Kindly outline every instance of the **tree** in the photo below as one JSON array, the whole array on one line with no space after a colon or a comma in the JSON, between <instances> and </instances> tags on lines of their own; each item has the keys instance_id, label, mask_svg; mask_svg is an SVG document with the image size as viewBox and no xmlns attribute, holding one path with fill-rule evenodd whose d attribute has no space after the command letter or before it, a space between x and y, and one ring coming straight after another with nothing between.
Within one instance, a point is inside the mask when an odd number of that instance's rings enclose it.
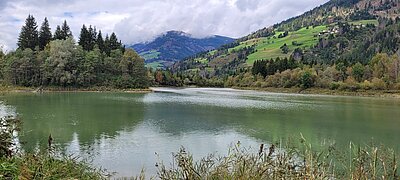
<instances>
[{"instance_id":1,"label":"tree","mask_svg":"<svg viewBox=\"0 0 400 180\"><path fill-rule=\"evenodd\" d=\"M111 50L110 45L111 47L110 42L110 40L108 34L107 34L105 39L104 42L104 52L109 56L110 56Z\"/></svg>"},{"instance_id":2,"label":"tree","mask_svg":"<svg viewBox=\"0 0 400 180\"><path fill-rule=\"evenodd\" d=\"M287 54L289 51L289 49L286 43L284 45L279 48L281 49L283 54Z\"/></svg>"},{"instance_id":3,"label":"tree","mask_svg":"<svg viewBox=\"0 0 400 180\"><path fill-rule=\"evenodd\" d=\"M82 63L81 72L78 79L80 84L87 87L88 86L93 85L98 83L99 81L100 74L102 69L101 68L103 63L102 60L101 53L98 47L96 46L93 50L88 52L85 57L83 62Z\"/></svg>"},{"instance_id":4,"label":"tree","mask_svg":"<svg viewBox=\"0 0 400 180\"><path fill-rule=\"evenodd\" d=\"M89 41L90 36L89 32L86 26L84 24L81 29L80 35L78 43L84 50L89 51L91 50L89 46L90 46L89 43L90 39Z\"/></svg>"},{"instance_id":5,"label":"tree","mask_svg":"<svg viewBox=\"0 0 400 180\"><path fill-rule=\"evenodd\" d=\"M346 67L344 63L341 62L336 65L336 69L339 73L340 78L343 82L346 78Z\"/></svg>"},{"instance_id":6,"label":"tree","mask_svg":"<svg viewBox=\"0 0 400 180\"><path fill-rule=\"evenodd\" d=\"M140 88L147 87L146 72L144 61L144 59L139 56L133 49L127 49L124 54L120 63L119 64L121 75L117 86L121 87L122 88Z\"/></svg>"},{"instance_id":7,"label":"tree","mask_svg":"<svg viewBox=\"0 0 400 180\"><path fill-rule=\"evenodd\" d=\"M302 89L307 89L313 86L313 79L312 72L309 70L305 70L302 74L300 78L300 85Z\"/></svg>"},{"instance_id":8,"label":"tree","mask_svg":"<svg viewBox=\"0 0 400 180\"><path fill-rule=\"evenodd\" d=\"M65 40L56 40L50 42L49 56L46 60L43 66L43 70L42 80L44 85L64 86L69 86L76 85L76 81L78 74L79 67L78 66L82 59L83 54L81 49L76 46L72 38L69 38Z\"/></svg>"},{"instance_id":9,"label":"tree","mask_svg":"<svg viewBox=\"0 0 400 180\"><path fill-rule=\"evenodd\" d=\"M23 49L29 48L33 50L34 50L37 45L38 47L38 35L37 24L34 17L32 15L28 15L27 20L26 18L25 24L22 28L19 36L17 46L18 44L18 48Z\"/></svg>"},{"instance_id":10,"label":"tree","mask_svg":"<svg viewBox=\"0 0 400 180\"><path fill-rule=\"evenodd\" d=\"M39 34L39 49L42 50L43 50L46 45L51 41L52 37L52 35L48 20L45 18L41 26Z\"/></svg>"},{"instance_id":11,"label":"tree","mask_svg":"<svg viewBox=\"0 0 400 180\"><path fill-rule=\"evenodd\" d=\"M115 33L113 32L111 35L109 41L110 39L109 46L110 44L110 49L113 50L118 49L122 46L121 45L118 41L118 39Z\"/></svg>"},{"instance_id":12,"label":"tree","mask_svg":"<svg viewBox=\"0 0 400 180\"><path fill-rule=\"evenodd\" d=\"M104 39L103 39L101 30L100 30L97 36L96 43L98 46L101 52L104 52L105 48Z\"/></svg>"},{"instance_id":13,"label":"tree","mask_svg":"<svg viewBox=\"0 0 400 180\"><path fill-rule=\"evenodd\" d=\"M63 40L64 39L63 34L61 30L61 27L58 25L57 25L54 35L53 39L56 40Z\"/></svg>"},{"instance_id":14,"label":"tree","mask_svg":"<svg viewBox=\"0 0 400 180\"><path fill-rule=\"evenodd\" d=\"M352 74L355 79L359 82L361 82L362 79L364 75L365 67L360 63L356 63L352 68Z\"/></svg>"},{"instance_id":15,"label":"tree","mask_svg":"<svg viewBox=\"0 0 400 180\"><path fill-rule=\"evenodd\" d=\"M72 36L73 38L72 33L69 26L68 25L66 20L65 19L61 28L61 31L63 39L65 40L70 37L72 38Z\"/></svg>"},{"instance_id":16,"label":"tree","mask_svg":"<svg viewBox=\"0 0 400 180\"><path fill-rule=\"evenodd\" d=\"M27 86L31 86L38 85L40 80L39 77L39 63L36 59L35 52L29 48L23 49L25 50L19 49L13 53L7 61L5 72L6 73L6 77L5 79L9 82L16 85Z\"/></svg>"}]
</instances>

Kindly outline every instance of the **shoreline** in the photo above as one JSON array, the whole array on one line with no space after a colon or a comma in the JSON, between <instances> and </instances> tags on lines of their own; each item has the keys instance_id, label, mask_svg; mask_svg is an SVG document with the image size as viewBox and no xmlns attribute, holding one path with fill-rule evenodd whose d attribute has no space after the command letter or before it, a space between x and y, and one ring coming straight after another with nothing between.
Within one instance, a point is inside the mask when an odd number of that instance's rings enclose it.
<instances>
[{"instance_id":1,"label":"shoreline","mask_svg":"<svg viewBox=\"0 0 400 180\"><path fill-rule=\"evenodd\" d=\"M324 95L343 96L364 97L390 98L393 98L400 99L400 90L366 90L350 91L334 90L318 88L311 88L303 90L300 88L274 88L272 87L264 88L242 87L232 87L233 89L246 90L251 90L263 92L281 93L286 94L291 94L312 95Z\"/></svg>"},{"instance_id":2,"label":"shoreline","mask_svg":"<svg viewBox=\"0 0 400 180\"><path fill-rule=\"evenodd\" d=\"M269 87L265 88L243 87L225 87L241 90L251 90L255 91L277 93L290 94L313 95L324 95L343 96L366 97L389 98L393 98L400 99L400 90L362 90L352 91L334 90L318 88L311 88L303 90L300 88L279 88ZM50 87L36 88L38 87L26 87L10 86L6 86L2 85L0 88L0 93L40 93L63 92L111 92L134 93L151 93L155 91L150 87L146 89L119 89L107 87L74 88ZM203 87L196 87L191 86L187 87L168 87L171 88L205 88ZM213 88L212 86L207 88Z\"/></svg>"},{"instance_id":3,"label":"shoreline","mask_svg":"<svg viewBox=\"0 0 400 180\"><path fill-rule=\"evenodd\" d=\"M149 88L145 89L119 89L107 87L100 87L80 88L72 88L52 87L45 87L41 88L37 87L27 87L7 86L0 86L0 93L41 93L62 92L114 92L135 93L149 93L153 92L153 90Z\"/></svg>"}]
</instances>

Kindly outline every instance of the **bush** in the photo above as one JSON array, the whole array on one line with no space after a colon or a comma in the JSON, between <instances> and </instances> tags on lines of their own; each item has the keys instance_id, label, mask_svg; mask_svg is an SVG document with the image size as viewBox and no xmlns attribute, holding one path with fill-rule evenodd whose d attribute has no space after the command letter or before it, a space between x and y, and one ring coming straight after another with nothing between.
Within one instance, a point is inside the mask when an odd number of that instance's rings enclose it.
<instances>
[{"instance_id":1,"label":"bush","mask_svg":"<svg viewBox=\"0 0 400 180\"><path fill-rule=\"evenodd\" d=\"M302 74L300 78L300 86L302 89L306 89L310 88L314 86L314 79L312 74L309 70L305 70Z\"/></svg>"},{"instance_id":2,"label":"bush","mask_svg":"<svg viewBox=\"0 0 400 180\"><path fill-rule=\"evenodd\" d=\"M395 85L394 83L394 87L396 90L400 90L400 83L396 83Z\"/></svg>"},{"instance_id":3,"label":"bush","mask_svg":"<svg viewBox=\"0 0 400 180\"><path fill-rule=\"evenodd\" d=\"M372 81L374 91L375 90L382 90L386 89L386 83L381 79L377 78L373 78Z\"/></svg>"},{"instance_id":4,"label":"bush","mask_svg":"<svg viewBox=\"0 0 400 180\"><path fill-rule=\"evenodd\" d=\"M344 82L334 82L330 83L330 89L332 90L336 90L340 88L338 87L341 87L343 83Z\"/></svg>"},{"instance_id":5,"label":"bush","mask_svg":"<svg viewBox=\"0 0 400 180\"><path fill-rule=\"evenodd\" d=\"M366 80L364 82L360 84L360 88L364 90L369 90L373 88L373 85L370 81Z\"/></svg>"},{"instance_id":6,"label":"bush","mask_svg":"<svg viewBox=\"0 0 400 180\"><path fill-rule=\"evenodd\" d=\"M358 90L360 87L356 80L351 76L349 76L345 81L345 85L347 90L354 91Z\"/></svg>"}]
</instances>

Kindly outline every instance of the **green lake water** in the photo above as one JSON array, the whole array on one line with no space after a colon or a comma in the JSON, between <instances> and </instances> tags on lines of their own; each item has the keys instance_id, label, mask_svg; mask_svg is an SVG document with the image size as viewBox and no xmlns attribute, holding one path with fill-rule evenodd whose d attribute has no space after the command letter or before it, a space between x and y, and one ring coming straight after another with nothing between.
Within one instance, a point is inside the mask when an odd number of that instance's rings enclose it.
<instances>
[{"instance_id":1,"label":"green lake water","mask_svg":"<svg viewBox=\"0 0 400 180\"><path fill-rule=\"evenodd\" d=\"M18 138L24 151L33 151L46 148L49 134L53 136L56 146L66 153L82 157L90 157L95 165L118 173L116 177L137 175L143 167L150 174L156 171L155 164L159 159L170 164L172 152L177 152L182 145L198 159L210 153L226 154L230 145L240 141L242 146L253 147L256 151L261 143L269 144L284 141L290 138L299 139L300 133L311 143L316 145L325 142L334 142L341 148L347 147L350 141L356 144L380 143L388 147L400 150L400 100L358 97L283 94L227 89L201 88L172 89L168 88L156 88L154 93L142 94L118 93L55 93L33 94L7 94L0 97L0 115L16 115L23 120L23 130Z\"/></svg>"}]
</instances>

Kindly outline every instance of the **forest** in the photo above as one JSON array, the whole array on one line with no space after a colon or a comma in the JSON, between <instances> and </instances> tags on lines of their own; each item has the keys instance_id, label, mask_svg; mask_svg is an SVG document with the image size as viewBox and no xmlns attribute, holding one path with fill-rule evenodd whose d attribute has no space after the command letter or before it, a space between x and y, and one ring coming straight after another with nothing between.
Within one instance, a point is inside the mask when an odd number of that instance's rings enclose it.
<instances>
[{"instance_id":1,"label":"forest","mask_svg":"<svg viewBox=\"0 0 400 180\"><path fill-rule=\"evenodd\" d=\"M139 56L134 50L125 48L114 32L110 36L107 34L104 39L101 31L97 31L95 27L83 25L78 39L78 43L75 41L71 31L65 20L62 25L57 27L53 35L46 17L39 29L35 18L30 14L26 20L24 25L21 29L17 44L18 46L17 50L5 54L0 51L0 78L4 84L9 84L17 86L36 87L50 86L57 87L71 87L75 88L94 87L129 88L148 88L147 71L144 65L144 59Z\"/></svg>"}]
</instances>

